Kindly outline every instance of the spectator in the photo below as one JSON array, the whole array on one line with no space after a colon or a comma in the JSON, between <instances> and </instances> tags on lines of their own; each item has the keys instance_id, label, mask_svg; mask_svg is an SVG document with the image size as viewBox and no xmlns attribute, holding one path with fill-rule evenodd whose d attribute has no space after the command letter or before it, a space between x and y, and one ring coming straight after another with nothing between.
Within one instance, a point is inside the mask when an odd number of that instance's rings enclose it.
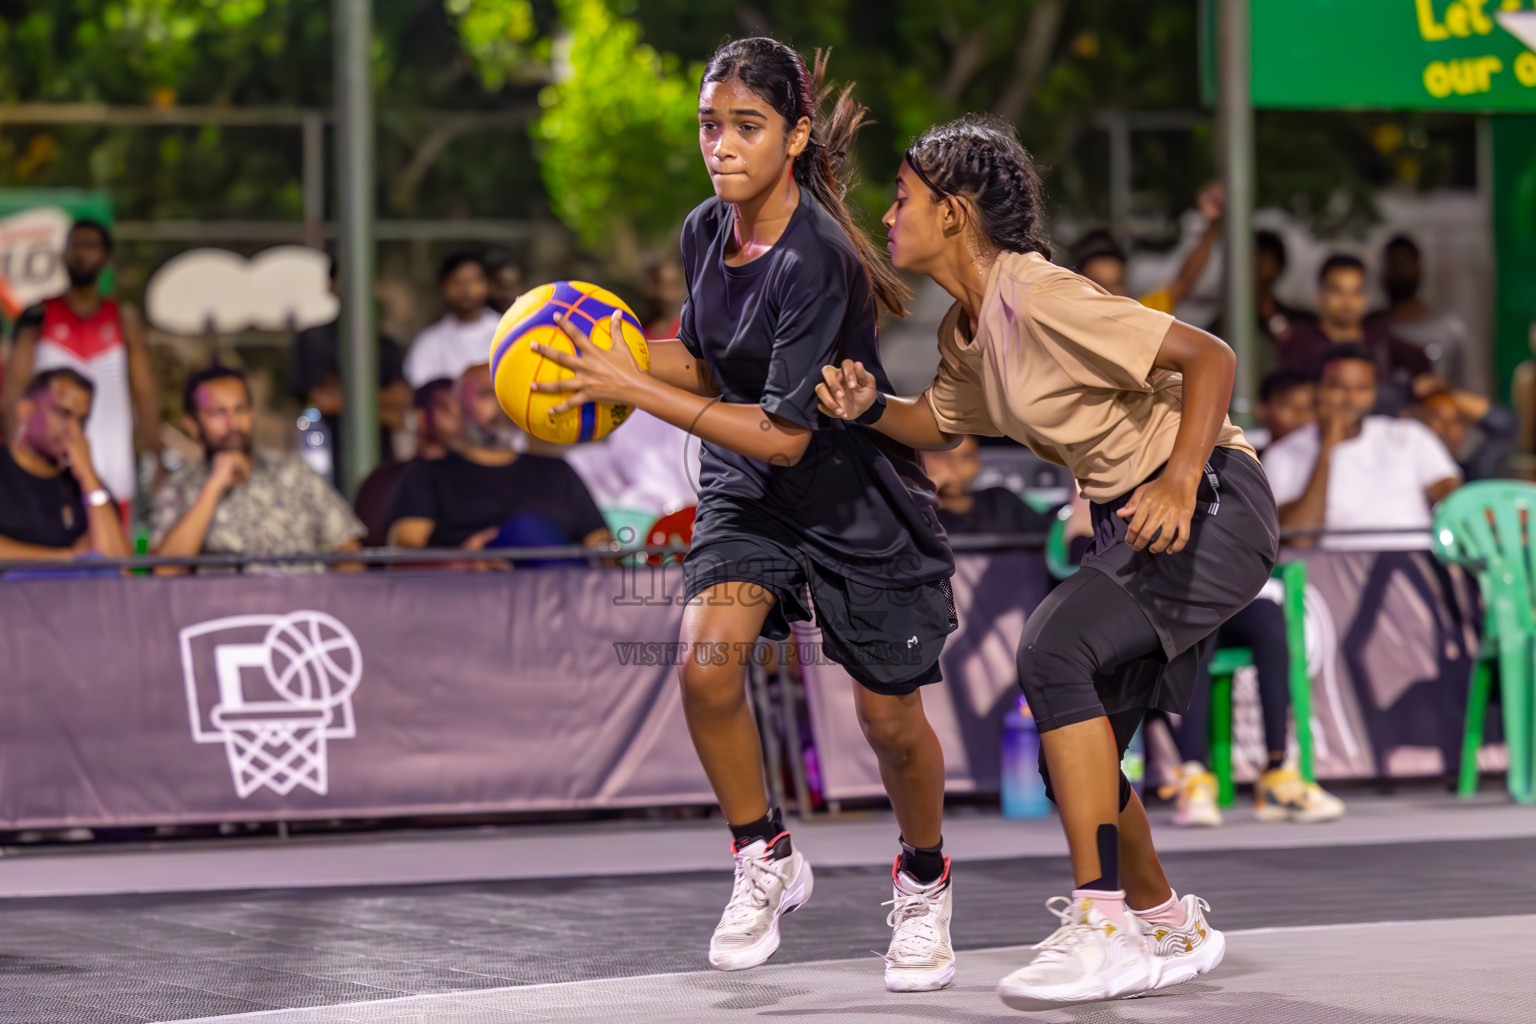
<instances>
[{"instance_id":1,"label":"spectator","mask_svg":"<svg viewBox=\"0 0 1536 1024\"><path fill-rule=\"evenodd\" d=\"M1312 313L1283 303L1275 296L1275 288L1287 267L1288 259L1287 251L1282 237L1274 231L1260 230L1255 235L1256 302L1261 334L1269 343L1269 359L1271 363L1280 363L1279 350L1288 340L1294 327L1301 325L1314 326L1317 318Z\"/></svg>"},{"instance_id":2,"label":"spectator","mask_svg":"<svg viewBox=\"0 0 1536 1024\"><path fill-rule=\"evenodd\" d=\"M104 557L126 557L130 554L114 499L94 469L86 427L91 411L94 387L91 381L71 368L59 367L36 374L16 405L18 424L8 448L0 449L0 560L63 561L91 552Z\"/></svg>"},{"instance_id":3,"label":"spectator","mask_svg":"<svg viewBox=\"0 0 1536 1024\"><path fill-rule=\"evenodd\" d=\"M1359 345L1338 345L1326 352L1317 391L1317 421L1295 430L1268 447L1262 460L1278 502L1281 529L1416 529L1424 532L1323 537L1321 547L1333 550L1427 549L1430 545L1431 505L1461 484L1460 470L1439 439L1419 421L1370 414L1377 401L1377 361ZM1301 547L1318 545L1316 537L1291 541Z\"/></svg>"},{"instance_id":4,"label":"spectator","mask_svg":"<svg viewBox=\"0 0 1536 1024\"><path fill-rule=\"evenodd\" d=\"M257 452L252 447L253 412L249 384L239 371L217 366L194 373L186 384L183 401L186 425L203 445L205 458L175 471L155 494L152 544L156 555L183 557L214 553L259 556L326 553L359 549L365 530L340 494L308 466L298 454Z\"/></svg>"},{"instance_id":5,"label":"spectator","mask_svg":"<svg viewBox=\"0 0 1536 1024\"><path fill-rule=\"evenodd\" d=\"M1198 207L1207 222L1204 231L1173 282L1137 299L1144 305L1170 314L1196 285L1219 236L1224 204L1224 190L1220 184L1213 184L1202 190L1197 201ZM1074 261L1079 273L1114 295L1129 296L1126 279L1127 255L1107 230L1099 229L1084 234L1074 249Z\"/></svg>"},{"instance_id":6,"label":"spectator","mask_svg":"<svg viewBox=\"0 0 1536 1024\"><path fill-rule=\"evenodd\" d=\"M1450 390L1442 379L1438 387L1419 398L1409 413L1432 430L1456 459L1464 481L1493 479L1504 476L1507 463L1515 447L1516 423L1511 412L1474 393Z\"/></svg>"},{"instance_id":7,"label":"spectator","mask_svg":"<svg viewBox=\"0 0 1536 1024\"><path fill-rule=\"evenodd\" d=\"M86 437L105 487L115 495L125 519L138 486L135 447L159 455L161 416L158 389L150 363L143 320L135 308L101 296L99 278L112 261L114 242L109 229L94 220L76 220L67 235L63 260L70 284L64 293L25 311L18 319L6 374L7 386L2 403L10 425L7 436L14 436L21 388L40 372L67 366L94 383L93 411Z\"/></svg>"},{"instance_id":8,"label":"spectator","mask_svg":"<svg viewBox=\"0 0 1536 1024\"><path fill-rule=\"evenodd\" d=\"M1259 451L1295 430L1315 420L1315 382L1313 378L1298 371L1280 369L1267 374L1260 383L1257 416L1260 425L1258 429L1245 431L1247 438Z\"/></svg>"},{"instance_id":9,"label":"spectator","mask_svg":"<svg viewBox=\"0 0 1536 1024\"><path fill-rule=\"evenodd\" d=\"M399 482L408 466L415 460L441 459L448 451L441 435L442 425L437 414L439 398L444 395L451 397L455 382L441 377L418 388L413 395L413 405L416 418L416 450L412 460L391 459L383 462L368 475L359 487L353 503L354 511L367 529L364 544L371 549L388 545L389 514ZM449 429L458 430L456 419Z\"/></svg>"},{"instance_id":10,"label":"spectator","mask_svg":"<svg viewBox=\"0 0 1536 1024\"><path fill-rule=\"evenodd\" d=\"M574 470L561 459L469 444L464 440L463 423L469 418L456 391L440 388L433 396L433 428L447 449L442 459L414 459L402 474L390 511L389 543L400 547L484 549L500 538L498 546L599 545L610 540L606 524L591 496Z\"/></svg>"},{"instance_id":11,"label":"spectator","mask_svg":"<svg viewBox=\"0 0 1536 1024\"><path fill-rule=\"evenodd\" d=\"M491 308L499 315L505 312L516 300L524 290L525 277L522 267L507 254L498 253L488 261L489 290L488 301Z\"/></svg>"},{"instance_id":12,"label":"spectator","mask_svg":"<svg viewBox=\"0 0 1536 1024\"><path fill-rule=\"evenodd\" d=\"M1531 454L1536 454L1536 319L1532 319L1529 329L1528 338L1533 358L1522 362L1515 369L1511 386L1511 406L1516 413L1518 424L1517 440L1520 449Z\"/></svg>"},{"instance_id":13,"label":"spectator","mask_svg":"<svg viewBox=\"0 0 1536 1024\"><path fill-rule=\"evenodd\" d=\"M458 253L447 257L441 266L438 283L447 311L444 317L419 333L404 360L404 375L412 388L438 378L458 379L468 366L488 361L491 344L500 316L489 304L489 281L485 265L479 257L468 253Z\"/></svg>"},{"instance_id":14,"label":"spectator","mask_svg":"<svg viewBox=\"0 0 1536 1024\"><path fill-rule=\"evenodd\" d=\"M646 292L645 328L648 339L662 340L676 338L680 327L681 311L688 297L687 283L680 257L675 251L651 260L646 269Z\"/></svg>"},{"instance_id":15,"label":"spectator","mask_svg":"<svg viewBox=\"0 0 1536 1024\"><path fill-rule=\"evenodd\" d=\"M1354 256L1336 253L1325 260L1319 273L1319 320L1314 324L1297 325L1280 349L1281 366L1314 375L1320 371L1322 360L1333 344L1352 344L1362 347L1376 364L1378 372L1378 412L1395 413L1406 407L1411 397L1412 381L1433 371L1433 365L1421 349L1394 336L1387 324L1378 320L1368 328L1365 318L1367 296L1364 264Z\"/></svg>"},{"instance_id":16,"label":"spectator","mask_svg":"<svg viewBox=\"0 0 1536 1024\"><path fill-rule=\"evenodd\" d=\"M1278 233L1270 230L1255 231L1255 281L1258 336L1261 342L1256 357L1256 364L1265 375L1277 367L1294 364L1287 348L1297 326L1315 326L1316 316L1308 311L1284 303L1277 298L1275 289L1288 264L1288 256L1284 241ZM1224 316L1212 327L1213 333L1228 337Z\"/></svg>"},{"instance_id":17,"label":"spectator","mask_svg":"<svg viewBox=\"0 0 1536 1024\"><path fill-rule=\"evenodd\" d=\"M502 408L497 396L488 364L484 362L467 367L454 386L463 412L462 434L464 442L470 446L492 448L515 448L526 447L526 436L516 437L522 433Z\"/></svg>"},{"instance_id":18,"label":"spectator","mask_svg":"<svg viewBox=\"0 0 1536 1024\"><path fill-rule=\"evenodd\" d=\"M1465 363L1470 343L1466 324L1453 311L1433 311L1418 296L1422 273L1421 253L1417 244L1406 235L1396 235L1384 247L1381 285L1389 300L1388 309L1374 312L1367 319L1368 329L1383 330L1423 350L1434 366L1436 372L1457 387L1465 386Z\"/></svg>"},{"instance_id":19,"label":"spectator","mask_svg":"<svg viewBox=\"0 0 1536 1024\"><path fill-rule=\"evenodd\" d=\"M926 451L922 453L923 468L934 484L938 500L938 518L945 530L952 535L967 534L1033 534L1043 538L1053 524L1054 516L1041 515L1006 487L993 487L974 492L972 486L982 467L977 438L966 435L955 448L945 451Z\"/></svg>"},{"instance_id":20,"label":"spectator","mask_svg":"<svg viewBox=\"0 0 1536 1024\"><path fill-rule=\"evenodd\" d=\"M338 485L344 444L343 425L344 397L339 368L339 323L339 318L299 331L293 340L290 365L290 391L299 401L318 410L332 437L333 451L332 485ZM403 428L412 393L403 375L403 356L394 341L381 333L378 337L378 415L380 427L380 452L387 461L393 453L392 435ZM337 264L332 256L329 260L330 292L337 294Z\"/></svg>"}]
</instances>

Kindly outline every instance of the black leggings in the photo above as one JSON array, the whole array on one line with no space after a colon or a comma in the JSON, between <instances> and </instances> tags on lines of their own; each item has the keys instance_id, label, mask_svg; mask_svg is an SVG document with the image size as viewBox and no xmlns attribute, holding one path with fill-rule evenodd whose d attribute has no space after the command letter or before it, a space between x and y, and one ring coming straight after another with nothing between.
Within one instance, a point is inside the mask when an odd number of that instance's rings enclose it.
<instances>
[{"instance_id":1,"label":"black leggings","mask_svg":"<svg viewBox=\"0 0 1536 1024\"><path fill-rule=\"evenodd\" d=\"M1290 656L1284 613L1280 605L1263 597L1253 601L1219 628L1210 652L1213 657L1217 647L1245 647L1251 650L1256 671L1267 752L1283 752L1286 747L1290 694L1289 690ZM1178 728L1170 729L1182 759L1209 765L1209 731L1212 685L1209 656L1201 665L1189 706Z\"/></svg>"},{"instance_id":2,"label":"black leggings","mask_svg":"<svg viewBox=\"0 0 1536 1024\"><path fill-rule=\"evenodd\" d=\"M1051 592L1027 621L1018 652L1019 683L1040 733L1107 715L1122 758L1152 702L1164 664L1162 644L1148 617L1125 590L1102 572L1083 568ZM1043 750L1039 763L1047 795L1055 800ZM1121 809L1130 801L1131 785L1121 774Z\"/></svg>"}]
</instances>

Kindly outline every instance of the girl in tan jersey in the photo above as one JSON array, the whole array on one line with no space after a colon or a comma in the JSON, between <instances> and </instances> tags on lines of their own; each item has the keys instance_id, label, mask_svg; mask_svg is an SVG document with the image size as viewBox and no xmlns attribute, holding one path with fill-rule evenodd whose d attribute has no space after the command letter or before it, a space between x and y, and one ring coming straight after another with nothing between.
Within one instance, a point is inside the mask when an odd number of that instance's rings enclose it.
<instances>
[{"instance_id":1,"label":"girl in tan jersey","mask_svg":"<svg viewBox=\"0 0 1536 1024\"><path fill-rule=\"evenodd\" d=\"M1118 768L1124 750L1148 709L1184 710L1201 652L1218 625L1252 601L1275 563L1279 531L1272 493L1250 446L1226 417L1236 358L1221 340L1053 265L1041 229L1043 210L1038 174L1010 124L995 118L971 116L927 132L908 150L898 177L896 201L884 217L894 266L931 277L957 300L939 328L940 367L924 394L908 398L880 395L873 377L852 360L826 367L818 393L825 413L863 423L915 449L947 450L964 434L1008 435L1048 460L1068 467L1093 508L1095 539L1080 571L1051 593L1028 620L1018 653L1019 681L1041 733L1043 774L1066 831L1075 876L1072 897L1047 904L1063 922L1031 963L1003 979L998 992L1008 1006L1032 1010L1127 995L1188 980L1220 963L1225 941L1205 920L1199 897L1174 894L1158 862L1144 808Z\"/></svg>"}]
</instances>

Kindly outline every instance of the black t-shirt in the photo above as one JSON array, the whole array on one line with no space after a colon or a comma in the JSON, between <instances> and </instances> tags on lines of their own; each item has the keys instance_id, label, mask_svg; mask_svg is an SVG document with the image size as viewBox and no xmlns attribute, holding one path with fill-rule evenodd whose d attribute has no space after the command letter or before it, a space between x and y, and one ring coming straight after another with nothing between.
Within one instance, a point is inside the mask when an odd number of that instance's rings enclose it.
<instances>
[{"instance_id":1,"label":"black t-shirt","mask_svg":"<svg viewBox=\"0 0 1536 1024\"><path fill-rule=\"evenodd\" d=\"M1055 517L1037 512L1010 490L1004 487L992 487L973 493L974 504L968 512L961 514L940 508L938 514L941 523L949 534L1038 534L1043 537L1052 526Z\"/></svg>"},{"instance_id":2,"label":"black t-shirt","mask_svg":"<svg viewBox=\"0 0 1536 1024\"><path fill-rule=\"evenodd\" d=\"M88 531L88 520L81 490L73 475L66 470L51 478L35 477L16 463L9 448L0 448L0 535L14 541L52 548L69 548Z\"/></svg>"},{"instance_id":3,"label":"black t-shirt","mask_svg":"<svg viewBox=\"0 0 1536 1024\"><path fill-rule=\"evenodd\" d=\"M412 460L400 478L389 513L389 524L404 518L426 518L436 524L428 544L434 547L457 547L483 529L502 526L519 514L539 515L550 521L574 544L607 525L587 489L573 469L561 459L526 454L503 466L483 466L453 452L438 460Z\"/></svg>"},{"instance_id":4,"label":"black t-shirt","mask_svg":"<svg viewBox=\"0 0 1536 1024\"><path fill-rule=\"evenodd\" d=\"M801 549L818 564L865 585L893 588L944 578L953 572L953 558L936 515L933 490L911 450L870 429L820 415L815 394L823 366L849 358L862 361L884 393L891 392L876 343L876 311L868 280L853 244L835 220L802 187L798 207L770 252L743 266L727 266L723 259L732 226L732 207L713 197L694 210L684 224L681 247L689 294L681 315L679 339L709 367L726 402L761 406L767 412L814 431L804 455L794 466L758 461L708 442L702 446L697 544L710 538L712 508L740 523L742 514L766 516L776 535L789 529Z\"/></svg>"}]
</instances>

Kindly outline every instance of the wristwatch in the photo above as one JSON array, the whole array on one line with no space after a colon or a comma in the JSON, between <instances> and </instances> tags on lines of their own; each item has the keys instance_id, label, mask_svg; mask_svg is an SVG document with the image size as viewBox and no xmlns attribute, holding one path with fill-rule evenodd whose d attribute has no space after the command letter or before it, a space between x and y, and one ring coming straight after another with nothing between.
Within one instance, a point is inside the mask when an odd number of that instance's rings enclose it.
<instances>
[{"instance_id":1,"label":"wristwatch","mask_svg":"<svg viewBox=\"0 0 1536 1024\"><path fill-rule=\"evenodd\" d=\"M884 394L877 392L874 404L862 414L853 421L862 425L872 425L878 421L885 411L887 402Z\"/></svg>"},{"instance_id":2,"label":"wristwatch","mask_svg":"<svg viewBox=\"0 0 1536 1024\"><path fill-rule=\"evenodd\" d=\"M106 490L102 488L98 488L85 494L83 499L85 504L91 508L96 508L108 505L112 500L111 494Z\"/></svg>"}]
</instances>

